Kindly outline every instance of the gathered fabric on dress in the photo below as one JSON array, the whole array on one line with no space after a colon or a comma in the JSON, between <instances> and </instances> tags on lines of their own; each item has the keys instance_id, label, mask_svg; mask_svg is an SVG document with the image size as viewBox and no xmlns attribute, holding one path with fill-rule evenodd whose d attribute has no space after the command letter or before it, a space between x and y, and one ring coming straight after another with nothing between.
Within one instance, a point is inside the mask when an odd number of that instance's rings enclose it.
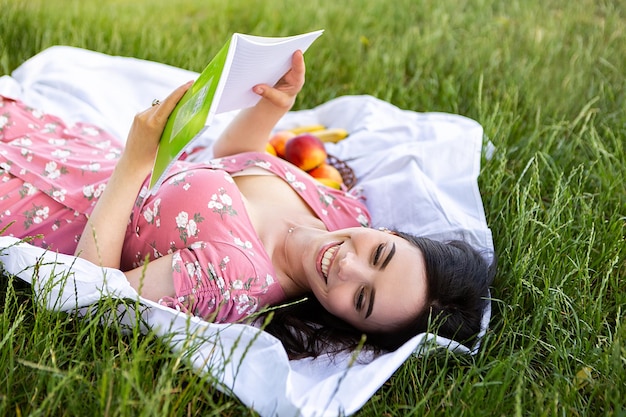
<instances>
[{"instance_id":1,"label":"gathered fabric on dress","mask_svg":"<svg viewBox=\"0 0 626 417\"><path fill-rule=\"evenodd\" d=\"M278 283L272 262L256 232L245 208L242 196L232 176L253 166L285 180L302 198L330 230L369 225L369 213L360 198L325 186L288 162L266 153L248 152L199 163L177 162L156 192L149 193L146 180L135 205L127 230L122 260L122 268L130 269L169 253L173 253L173 277L177 296L164 298L161 303L203 317L208 317L215 322L232 322L255 312L266 305L273 305L285 300L285 295Z\"/></svg>"},{"instance_id":2,"label":"gathered fabric on dress","mask_svg":"<svg viewBox=\"0 0 626 417\"><path fill-rule=\"evenodd\" d=\"M73 253L90 214L114 169L123 147L115 138L96 126L79 123L69 126L57 117L43 113L14 100L0 96L0 227L4 230L3 234L21 238L34 237L33 244L64 253Z\"/></svg>"},{"instance_id":3,"label":"gathered fabric on dress","mask_svg":"<svg viewBox=\"0 0 626 417\"><path fill-rule=\"evenodd\" d=\"M252 224L232 175L252 167L282 178L309 206L329 230L370 225L370 216L362 200L350 193L326 187L286 161L265 153L249 152L200 163L178 161L171 167L165 180L154 193L147 189L149 178L145 180L130 216L121 257L121 270L129 270L167 254L173 254L172 269L176 296L163 298L161 304L216 322L237 322L265 307L285 301L285 295L276 278L275 270ZM38 235L31 243L64 253L73 253L88 218L105 186L124 147L111 136L95 126L85 124L65 125L62 120L30 108L22 102L0 97L0 228L12 223L4 233L21 238Z\"/></svg>"}]
</instances>

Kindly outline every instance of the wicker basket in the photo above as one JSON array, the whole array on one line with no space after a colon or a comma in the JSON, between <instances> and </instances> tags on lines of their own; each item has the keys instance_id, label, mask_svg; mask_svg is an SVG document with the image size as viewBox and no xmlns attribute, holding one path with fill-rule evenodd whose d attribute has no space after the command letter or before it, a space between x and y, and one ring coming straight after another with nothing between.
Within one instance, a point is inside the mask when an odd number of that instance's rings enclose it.
<instances>
[{"instance_id":1,"label":"wicker basket","mask_svg":"<svg viewBox=\"0 0 626 417\"><path fill-rule=\"evenodd\" d=\"M327 157L327 163L331 165L337 169L340 173L342 177L345 186L348 189L352 188L356 182L356 177L353 170L349 167L347 163L340 159L332 155L328 154Z\"/></svg>"}]
</instances>

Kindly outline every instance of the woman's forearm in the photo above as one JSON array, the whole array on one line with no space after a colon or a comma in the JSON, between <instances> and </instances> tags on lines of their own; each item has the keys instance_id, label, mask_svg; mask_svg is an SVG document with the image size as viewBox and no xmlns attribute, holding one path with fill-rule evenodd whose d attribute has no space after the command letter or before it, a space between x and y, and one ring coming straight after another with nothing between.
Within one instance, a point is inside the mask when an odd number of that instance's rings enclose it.
<instances>
[{"instance_id":1,"label":"woman's forearm","mask_svg":"<svg viewBox=\"0 0 626 417\"><path fill-rule=\"evenodd\" d=\"M253 107L242 110L217 140L213 147L213 156L220 157L248 151L264 151L271 132L274 127L278 122L293 106L297 95L303 86L305 78L305 65L302 52L298 51L293 55L291 68L274 86L262 85L255 86L253 91L261 97L260 101Z\"/></svg>"},{"instance_id":2,"label":"woman's forearm","mask_svg":"<svg viewBox=\"0 0 626 417\"><path fill-rule=\"evenodd\" d=\"M125 168L124 163L120 161L92 213L80 238L75 254L96 264L107 267L119 268L122 250L127 226L133 207L141 186L147 174L144 170L134 170Z\"/></svg>"},{"instance_id":3,"label":"woman's forearm","mask_svg":"<svg viewBox=\"0 0 626 417\"><path fill-rule=\"evenodd\" d=\"M75 254L92 262L106 267L119 268L122 249L128 221L141 186L146 177L151 171L161 134L168 118L176 104L191 85L191 81L176 89L159 104L151 107L137 114L131 126L124 151L104 191L94 209L81 236Z\"/></svg>"},{"instance_id":4,"label":"woman's forearm","mask_svg":"<svg viewBox=\"0 0 626 417\"><path fill-rule=\"evenodd\" d=\"M290 107L286 108L279 108L265 99L262 99L256 106L241 110L220 136L213 146L213 155L216 157L222 157L248 151L264 151L271 132L275 125L286 113Z\"/></svg>"}]
</instances>

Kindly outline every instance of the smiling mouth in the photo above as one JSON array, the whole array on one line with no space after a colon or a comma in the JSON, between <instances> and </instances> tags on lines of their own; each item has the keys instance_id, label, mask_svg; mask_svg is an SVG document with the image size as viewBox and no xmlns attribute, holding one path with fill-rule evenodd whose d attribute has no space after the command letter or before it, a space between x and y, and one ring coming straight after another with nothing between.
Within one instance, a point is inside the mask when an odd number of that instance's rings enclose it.
<instances>
[{"instance_id":1,"label":"smiling mouth","mask_svg":"<svg viewBox=\"0 0 626 417\"><path fill-rule=\"evenodd\" d=\"M339 248L339 245L335 245L328 248L324 253L321 260L320 268L325 281L327 282L329 270L333 260Z\"/></svg>"}]
</instances>

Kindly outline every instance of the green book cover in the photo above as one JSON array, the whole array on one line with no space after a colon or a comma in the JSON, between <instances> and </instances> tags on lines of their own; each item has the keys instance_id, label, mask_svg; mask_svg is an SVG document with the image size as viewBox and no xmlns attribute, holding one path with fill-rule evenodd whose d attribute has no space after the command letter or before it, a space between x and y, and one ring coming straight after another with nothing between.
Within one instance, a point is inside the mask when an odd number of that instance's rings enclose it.
<instances>
[{"instance_id":1,"label":"green book cover","mask_svg":"<svg viewBox=\"0 0 626 417\"><path fill-rule=\"evenodd\" d=\"M251 91L254 85L262 83L274 85L291 66L291 58L296 49L304 52L323 31L322 30L289 37L262 37L235 33L214 57L181 99L169 117L161 137L150 181L150 189L155 190L163 180L170 166L182 153L189 144L204 128L210 124L215 114L252 106L261 98Z\"/></svg>"}]
</instances>

